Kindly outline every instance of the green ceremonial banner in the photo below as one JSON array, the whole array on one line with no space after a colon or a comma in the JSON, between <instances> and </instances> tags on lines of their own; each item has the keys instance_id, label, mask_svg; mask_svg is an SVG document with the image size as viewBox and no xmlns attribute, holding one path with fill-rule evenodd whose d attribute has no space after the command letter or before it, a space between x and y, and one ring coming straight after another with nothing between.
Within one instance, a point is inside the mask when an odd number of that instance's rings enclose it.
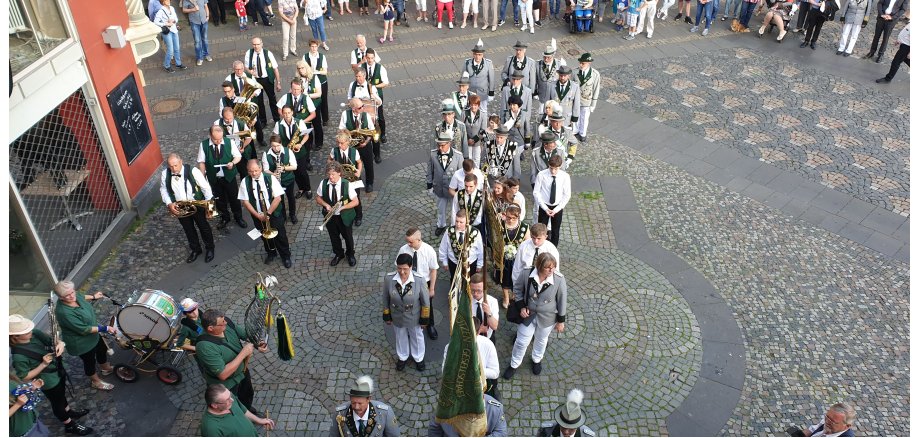
<instances>
[{"instance_id":1,"label":"green ceremonial banner","mask_svg":"<svg viewBox=\"0 0 920 438\"><path fill-rule=\"evenodd\" d=\"M436 411L436 422L452 425L461 436L484 436L487 428L483 391L484 381L476 340L477 333L473 328L471 309L472 301L468 281L462 281L458 298L458 308L452 331L443 372L443 378ZM462 275L459 268L456 275Z\"/></svg>"}]
</instances>

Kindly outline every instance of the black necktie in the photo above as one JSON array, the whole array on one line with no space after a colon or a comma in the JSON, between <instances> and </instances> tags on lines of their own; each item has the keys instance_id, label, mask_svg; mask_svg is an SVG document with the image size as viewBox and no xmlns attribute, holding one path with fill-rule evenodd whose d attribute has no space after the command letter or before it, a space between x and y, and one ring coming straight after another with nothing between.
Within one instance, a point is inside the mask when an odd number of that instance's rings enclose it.
<instances>
[{"instance_id":1,"label":"black necktie","mask_svg":"<svg viewBox=\"0 0 920 438\"><path fill-rule=\"evenodd\" d=\"M254 179L255 185L255 191L256 203L259 204L255 207L262 213L266 213L267 215L267 212L263 211L261 211L262 201L261 203L262 197L262 193L260 187L260 183L258 179Z\"/></svg>"},{"instance_id":2,"label":"black necktie","mask_svg":"<svg viewBox=\"0 0 920 438\"><path fill-rule=\"evenodd\" d=\"M483 321L483 318L484 314L483 314L481 302L477 302L476 317L481 321Z\"/></svg>"},{"instance_id":3,"label":"black necktie","mask_svg":"<svg viewBox=\"0 0 920 438\"><path fill-rule=\"evenodd\" d=\"M363 435L364 433L365 426L365 422L362 418L361 420L358 420L358 431L359 435Z\"/></svg>"},{"instance_id":4,"label":"black necktie","mask_svg":"<svg viewBox=\"0 0 920 438\"><path fill-rule=\"evenodd\" d=\"M256 52L255 57L255 65L257 73L257 77L261 78L262 76L262 72L260 58L260 52Z\"/></svg>"},{"instance_id":5,"label":"black necktie","mask_svg":"<svg viewBox=\"0 0 920 438\"><path fill-rule=\"evenodd\" d=\"M535 249L533 259L531 266L535 266L536 264L537 257L539 253L539 247L535 247Z\"/></svg>"},{"instance_id":6,"label":"black necktie","mask_svg":"<svg viewBox=\"0 0 920 438\"><path fill-rule=\"evenodd\" d=\"M464 234L465 233L461 232L459 234L459 241L461 244L461 246L464 241Z\"/></svg>"},{"instance_id":7,"label":"black necktie","mask_svg":"<svg viewBox=\"0 0 920 438\"><path fill-rule=\"evenodd\" d=\"M219 145L215 144L212 144L213 148L213 152L215 156L215 157L219 162L219 160L221 156L220 149Z\"/></svg>"},{"instance_id":8,"label":"black necktie","mask_svg":"<svg viewBox=\"0 0 920 438\"><path fill-rule=\"evenodd\" d=\"M332 204L334 204L338 202L338 198L336 192L336 185L330 182L330 188L331 192L330 199L332 200Z\"/></svg>"},{"instance_id":9,"label":"black necktie","mask_svg":"<svg viewBox=\"0 0 920 438\"><path fill-rule=\"evenodd\" d=\"M181 178L181 174L173 173L172 176L177 178Z\"/></svg>"},{"instance_id":10,"label":"black necktie","mask_svg":"<svg viewBox=\"0 0 920 438\"><path fill-rule=\"evenodd\" d=\"M243 88L243 82L242 77L237 77L237 93L241 92Z\"/></svg>"},{"instance_id":11,"label":"black necktie","mask_svg":"<svg viewBox=\"0 0 920 438\"><path fill-rule=\"evenodd\" d=\"M552 176L553 179L551 184L550 191L549 204L555 206L556 200L556 176Z\"/></svg>"},{"instance_id":12,"label":"black necktie","mask_svg":"<svg viewBox=\"0 0 920 438\"><path fill-rule=\"evenodd\" d=\"M417 271L418 265L418 255L417 251L415 251L413 252L412 261L412 269L415 271Z\"/></svg>"}]
</instances>

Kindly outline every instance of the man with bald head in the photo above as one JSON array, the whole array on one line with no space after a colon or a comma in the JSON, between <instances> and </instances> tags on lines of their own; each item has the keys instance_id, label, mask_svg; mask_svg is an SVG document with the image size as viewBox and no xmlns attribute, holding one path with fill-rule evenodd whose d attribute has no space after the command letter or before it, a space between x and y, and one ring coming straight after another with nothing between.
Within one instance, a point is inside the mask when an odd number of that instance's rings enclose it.
<instances>
[{"instance_id":1,"label":"man with bald head","mask_svg":"<svg viewBox=\"0 0 920 438\"><path fill-rule=\"evenodd\" d=\"M160 189L161 198L171 214L175 217L179 212L177 203L181 201L199 201L212 199L212 193L210 185L199 169L193 166L184 164L180 156L175 153L169 153L167 160L167 165L162 174ZM178 218L187 238L191 252L185 261L192 264L202 252L202 248L198 235L200 231L206 252L205 262L210 263L214 257L214 242L212 230L207 220L205 208L197 208L194 215Z\"/></svg>"},{"instance_id":2,"label":"man with bald head","mask_svg":"<svg viewBox=\"0 0 920 438\"><path fill-rule=\"evenodd\" d=\"M796 427L791 427L786 430L790 436L807 437L851 437L855 436L854 432L852 428L855 423L856 417L855 409L849 403L841 402L833 405L828 409L823 418L819 423L804 429L800 429Z\"/></svg>"}]
</instances>

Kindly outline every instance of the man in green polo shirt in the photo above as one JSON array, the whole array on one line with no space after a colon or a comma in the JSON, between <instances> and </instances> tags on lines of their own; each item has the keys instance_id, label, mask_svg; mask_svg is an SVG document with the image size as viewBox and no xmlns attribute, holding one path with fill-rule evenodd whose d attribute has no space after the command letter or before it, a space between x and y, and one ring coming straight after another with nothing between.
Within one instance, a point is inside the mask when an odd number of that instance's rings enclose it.
<instances>
[{"instance_id":1,"label":"man in green polo shirt","mask_svg":"<svg viewBox=\"0 0 920 438\"><path fill-rule=\"evenodd\" d=\"M223 384L210 384L206 390L205 397L207 408L200 422L200 432L203 437L257 437L258 433L255 425L262 425L268 430L273 430L275 423L271 418L260 418L248 411L243 406Z\"/></svg>"},{"instance_id":2,"label":"man in green polo shirt","mask_svg":"<svg viewBox=\"0 0 920 438\"><path fill-rule=\"evenodd\" d=\"M235 324L224 315L222 311L214 309L209 309L204 312L201 317L204 332L198 338L196 346L196 359L202 372L205 382L210 385L215 384L222 384L239 399L242 404L253 413L259 412L252 405L254 394L250 374L244 363L253 353L254 347L251 343L244 341L247 337L245 328ZM259 346L259 352L268 352L267 346L263 344Z\"/></svg>"}]
</instances>

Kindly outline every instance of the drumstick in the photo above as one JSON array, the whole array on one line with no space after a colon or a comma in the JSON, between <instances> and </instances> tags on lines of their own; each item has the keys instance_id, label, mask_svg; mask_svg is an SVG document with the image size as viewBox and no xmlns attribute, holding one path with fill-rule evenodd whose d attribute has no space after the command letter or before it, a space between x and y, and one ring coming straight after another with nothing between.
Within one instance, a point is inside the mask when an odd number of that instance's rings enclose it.
<instances>
[{"instance_id":1,"label":"drumstick","mask_svg":"<svg viewBox=\"0 0 920 438\"><path fill-rule=\"evenodd\" d=\"M268 437L270 431L266 424L265 431L265 436ZM265 418L268 419L269 419L269 413L267 409L265 411Z\"/></svg>"}]
</instances>

